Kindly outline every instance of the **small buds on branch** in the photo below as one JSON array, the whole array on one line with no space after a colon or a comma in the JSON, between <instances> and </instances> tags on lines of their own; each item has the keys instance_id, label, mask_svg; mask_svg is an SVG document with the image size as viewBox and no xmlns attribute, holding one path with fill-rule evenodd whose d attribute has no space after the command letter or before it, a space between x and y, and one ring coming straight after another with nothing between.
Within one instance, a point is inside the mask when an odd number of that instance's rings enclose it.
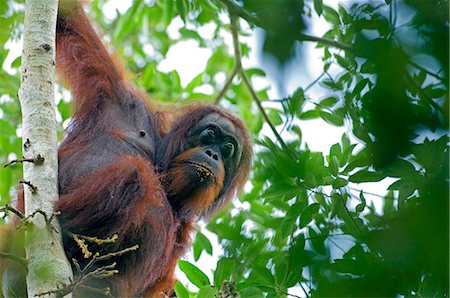
<instances>
[{"instance_id":1,"label":"small buds on branch","mask_svg":"<svg viewBox=\"0 0 450 298\"><path fill-rule=\"evenodd\" d=\"M11 212L21 219L21 220L25 220L26 218L26 217L23 213L18 210L7 204L3 207L0 207L0 211L3 212L8 213L6 212Z\"/></svg>"},{"instance_id":2,"label":"small buds on branch","mask_svg":"<svg viewBox=\"0 0 450 298\"><path fill-rule=\"evenodd\" d=\"M36 164L34 165L39 165L43 163L46 160L39 154L35 157L37 158L28 158L22 157L22 159L13 160L4 165L4 168L6 168L14 164L28 162Z\"/></svg>"},{"instance_id":3,"label":"small buds on branch","mask_svg":"<svg viewBox=\"0 0 450 298\"><path fill-rule=\"evenodd\" d=\"M20 180L19 182L20 184L24 184L28 186L29 187L32 194L35 194L37 192L38 188L31 183L30 181Z\"/></svg>"},{"instance_id":4,"label":"small buds on branch","mask_svg":"<svg viewBox=\"0 0 450 298\"><path fill-rule=\"evenodd\" d=\"M100 255L99 252L93 253L88 250L85 241L104 244L110 243L114 243L118 237L117 235L113 235L112 237L104 239L98 239L95 237L84 236L73 234L71 234L72 237L79 245L86 257L85 249L92 257L83 269L75 258L71 260L76 270L76 275L74 281L57 289L40 293L35 296L39 297L51 294L55 294L58 296L64 296L79 289L83 289L92 292L98 293L108 297L112 297L109 287L100 289L91 287L84 284L87 280L94 279L101 279L108 278L120 272L116 268L117 264L116 262L93 269L93 266L99 261L104 261L136 250L140 247L137 245L104 255ZM82 242L84 247L80 246Z\"/></svg>"}]
</instances>

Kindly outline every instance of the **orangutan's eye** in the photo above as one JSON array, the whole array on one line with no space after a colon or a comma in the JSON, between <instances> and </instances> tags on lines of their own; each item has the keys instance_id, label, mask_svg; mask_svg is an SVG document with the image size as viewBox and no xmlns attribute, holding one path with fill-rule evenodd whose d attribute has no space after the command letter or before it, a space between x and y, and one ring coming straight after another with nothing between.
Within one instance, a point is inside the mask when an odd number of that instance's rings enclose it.
<instances>
[{"instance_id":1,"label":"orangutan's eye","mask_svg":"<svg viewBox=\"0 0 450 298\"><path fill-rule=\"evenodd\" d=\"M232 156L234 154L235 146L231 141L228 141L224 143L222 151L223 151L222 153L225 159L226 158Z\"/></svg>"}]
</instances>

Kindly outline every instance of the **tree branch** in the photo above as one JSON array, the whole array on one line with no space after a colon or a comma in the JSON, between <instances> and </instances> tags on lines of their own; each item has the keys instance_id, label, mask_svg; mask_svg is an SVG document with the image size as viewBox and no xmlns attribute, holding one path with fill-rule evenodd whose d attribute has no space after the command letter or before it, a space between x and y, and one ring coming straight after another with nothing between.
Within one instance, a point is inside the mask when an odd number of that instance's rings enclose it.
<instances>
[{"instance_id":1,"label":"tree branch","mask_svg":"<svg viewBox=\"0 0 450 298\"><path fill-rule=\"evenodd\" d=\"M238 72L238 65L235 65L232 71L228 77L223 87L217 96L215 100L215 104L218 105L225 94L231 85L232 81Z\"/></svg>"},{"instance_id":2,"label":"tree branch","mask_svg":"<svg viewBox=\"0 0 450 298\"><path fill-rule=\"evenodd\" d=\"M39 154L38 154L36 158L28 158L22 157L24 158L20 159L13 160L4 165L3 167L6 168L14 164L19 163L30 162L36 164L36 165L41 164L46 160Z\"/></svg>"},{"instance_id":3,"label":"tree branch","mask_svg":"<svg viewBox=\"0 0 450 298\"><path fill-rule=\"evenodd\" d=\"M271 32L271 28L257 17L251 14L243 8L239 6L232 0L219 0L223 5L227 7L228 11L232 14L237 15L245 20L251 24L264 29ZM313 36L305 34L299 33L295 38L299 41L311 41L341 49L346 50L353 50L353 46L347 44L343 44L331 39L320 37Z\"/></svg>"},{"instance_id":4,"label":"tree branch","mask_svg":"<svg viewBox=\"0 0 450 298\"><path fill-rule=\"evenodd\" d=\"M265 121L269 126L278 141L287 154L289 154L292 159L294 156L290 149L283 140L273 124L270 120L262 105L261 101L257 95L248 78L242 66L240 48L238 34L238 28L236 15L230 10L230 22L232 35L233 39L233 43L235 59L235 67L237 70L249 92L252 98L256 104Z\"/></svg>"},{"instance_id":5,"label":"tree branch","mask_svg":"<svg viewBox=\"0 0 450 298\"><path fill-rule=\"evenodd\" d=\"M429 75L432 76L437 79L441 81L442 82L446 80L435 73L432 72L420 65L410 60L409 59L408 64L409 64L414 67L418 69L423 71Z\"/></svg>"},{"instance_id":6,"label":"tree branch","mask_svg":"<svg viewBox=\"0 0 450 298\"><path fill-rule=\"evenodd\" d=\"M24 187L25 216L32 227L25 232L25 250L28 263L28 273L26 277L27 290L29 297L35 297L37 294L70 282L72 275L72 270L64 252L61 237L59 222L51 220L53 213L53 203L58 197L58 187L57 178L58 174L57 141L54 94L55 52L55 34L58 6L58 0L26 0L25 4L21 74L21 82L18 94L21 106L23 131L22 140L23 156L34 157L34 163L28 162L23 163L23 178L21 182L29 187ZM51 274L42 275L42 268L46 268ZM33 216L39 213L46 216Z\"/></svg>"},{"instance_id":7,"label":"tree branch","mask_svg":"<svg viewBox=\"0 0 450 298\"><path fill-rule=\"evenodd\" d=\"M43 296L51 294L56 294L60 296L64 296L72 292L75 292L79 288L84 288L94 292L100 293L109 297L111 297L110 288L97 289L84 285L84 282L92 278L107 278L119 273L119 272L115 267L117 266L117 262L99 267L91 271L92 266L99 261L103 261L115 257L120 256L129 252L137 250L139 247L138 245L134 245L134 246L126 248L122 250L106 254L107 255L101 255L97 252L95 253L83 269L81 269L79 263L75 259L71 259L77 271L77 275L74 280L74 281L68 284L64 284L63 286L56 289L39 293L35 296Z\"/></svg>"},{"instance_id":8,"label":"tree branch","mask_svg":"<svg viewBox=\"0 0 450 298\"><path fill-rule=\"evenodd\" d=\"M11 212L21 219L22 220L26 219L26 217L23 213L7 204L3 207L0 207L0 211L5 212L5 213L9 211L10 212Z\"/></svg>"},{"instance_id":9,"label":"tree branch","mask_svg":"<svg viewBox=\"0 0 450 298\"><path fill-rule=\"evenodd\" d=\"M421 86L418 85L410 75L406 75L407 79L421 96L427 101L428 101L433 108L442 113L444 113L443 109L429 96L425 93L421 87Z\"/></svg>"}]
</instances>

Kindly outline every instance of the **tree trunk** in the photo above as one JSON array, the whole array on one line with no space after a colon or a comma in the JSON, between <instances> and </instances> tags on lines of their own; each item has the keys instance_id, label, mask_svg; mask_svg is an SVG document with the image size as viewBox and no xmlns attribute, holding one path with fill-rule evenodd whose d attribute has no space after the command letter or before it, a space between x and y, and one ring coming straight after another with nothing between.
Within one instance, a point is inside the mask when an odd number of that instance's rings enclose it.
<instances>
[{"instance_id":1,"label":"tree trunk","mask_svg":"<svg viewBox=\"0 0 450 298\"><path fill-rule=\"evenodd\" d=\"M57 178L58 172L56 127L54 97L55 41L56 20L58 0L26 0L25 8L24 44L22 58L22 78L19 96L22 109L23 125L23 157L32 158L36 161L32 163L24 163L25 215L36 214L28 220L32 223L26 233L26 255L28 262L27 288L29 297L34 297L38 294L56 289L62 285L70 282L72 271L64 252L61 242L61 234L57 232L60 228L56 219L49 221L53 211L53 204L58 198ZM41 212L46 213L44 217Z\"/></svg>"}]
</instances>

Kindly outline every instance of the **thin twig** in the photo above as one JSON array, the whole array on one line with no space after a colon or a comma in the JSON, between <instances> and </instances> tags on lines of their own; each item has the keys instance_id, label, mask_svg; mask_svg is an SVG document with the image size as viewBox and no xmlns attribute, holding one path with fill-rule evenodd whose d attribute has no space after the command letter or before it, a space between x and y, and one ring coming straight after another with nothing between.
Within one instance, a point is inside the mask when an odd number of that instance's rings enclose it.
<instances>
[{"instance_id":1,"label":"thin twig","mask_svg":"<svg viewBox=\"0 0 450 298\"><path fill-rule=\"evenodd\" d=\"M306 87L303 91L303 93L305 93L320 80L327 72L325 71L323 71L317 78Z\"/></svg>"},{"instance_id":2,"label":"thin twig","mask_svg":"<svg viewBox=\"0 0 450 298\"><path fill-rule=\"evenodd\" d=\"M289 154L293 157L290 149L285 143L270 120L262 105L260 100L257 95L250 83L244 71L244 70L241 69L240 73L244 83L249 91L265 121L269 126L272 131L283 149Z\"/></svg>"},{"instance_id":3,"label":"thin twig","mask_svg":"<svg viewBox=\"0 0 450 298\"><path fill-rule=\"evenodd\" d=\"M118 237L117 233L110 237L104 238L92 237L79 234L71 233L68 234L72 237L79 237L77 238L83 239L89 242L94 243L98 245L109 244L115 243L118 238Z\"/></svg>"},{"instance_id":4,"label":"thin twig","mask_svg":"<svg viewBox=\"0 0 450 298\"><path fill-rule=\"evenodd\" d=\"M422 66L412 61L408 61L408 65L409 64L420 70L421 70L441 81L445 81L445 78L443 78L436 74L428 70Z\"/></svg>"},{"instance_id":5,"label":"thin twig","mask_svg":"<svg viewBox=\"0 0 450 298\"><path fill-rule=\"evenodd\" d=\"M74 258L72 260L76 269L79 274L74 281L69 284L63 285L63 287L58 289L52 290L46 292L40 293L36 296L43 296L51 294L56 294L60 296L64 296L70 293L75 291L79 288L91 289L87 286L83 285L85 281L91 278L107 278L120 272L114 268L118 265L116 262L111 264L99 267L91 271L90 270L95 263L99 261L103 261L109 259L113 257L120 256L124 254L138 249L139 245L134 245L134 246L118 251L101 256L97 251L83 269L81 269L79 263ZM95 292L102 293L105 295L110 296L110 288L105 288L103 289L96 289Z\"/></svg>"},{"instance_id":6,"label":"thin twig","mask_svg":"<svg viewBox=\"0 0 450 298\"><path fill-rule=\"evenodd\" d=\"M35 159L31 158L24 158L20 159L12 160L3 166L5 168L6 168L14 164L18 163L22 163L27 162L34 163L35 161Z\"/></svg>"},{"instance_id":7,"label":"thin twig","mask_svg":"<svg viewBox=\"0 0 450 298\"><path fill-rule=\"evenodd\" d=\"M100 289L89 286L83 285L79 285L78 287L89 291L92 292L98 293L104 295L108 297L113 297L112 295L109 287L107 287Z\"/></svg>"},{"instance_id":8,"label":"thin twig","mask_svg":"<svg viewBox=\"0 0 450 298\"><path fill-rule=\"evenodd\" d=\"M100 267L94 270L87 273L82 279L83 280L85 280L91 277L100 278L106 278L118 273L120 271L114 269L117 265L117 263L115 261L114 263Z\"/></svg>"},{"instance_id":9,"label":"thin twig","mask_svg":"<svg viewBox=\"0 0 450 298\"><path fill-rule=\"evenodd\" d=\"M240 75L252 98L255 102L258 108L264 119L271 129L281 146L291 157L291 158L295 158L289 147L285 143L278 132L273 124L270 120L262 105L261 101L257 95L250 82L242 66L241 61L241 55L239 47L238 29L237 24L237 19L235 15L230 10L230 22L235 56L236 66Z\"/></svg>"},{"instance_id":10,"label":"thin twig","mask_svg":"<svg viewBox=\"0 0 450 298\"><path fill-rule=\"evenodd\" d=\"M350 188L351 190L361 192L366 195L370 195L375 196L380 198L385 199L385 196L384 196L370 192L365 191L361 189L354 188L349 186L349 190Z\"/></svg>"},{"instance_id":11,"label":"thin twig","mask_svg":"<svg viewBox=\"0 0 450 298\"><path fill-rule=\"evenodd\" d=\"M11 212L21 219L21 220L25 220L26 218L26 217L23 213L18 210L7 204L3 207L0 207L0 211L5 212L9 211L10 212Z\"/></svg>"},{"instance_id":12,"label":"thin twig","mask_svg":"<svg viewBox=\"0 0 450 298\"><path fill-rule=\"evenodd\" d=\"M81 271L82 271L78 261L74 258L72 258L72 262L74 265L76 269L77 273L81 273Z\"/></svg>"},{"instance_id":13,"label":"thin twig","mask_svg":"<svg viewBox=\"0 0 450 298\"><path fill-rule=\"evenodd\" d=\"M215 100L215 104L218 105L225 94L228 90L234 78L238 72L238 64L234 65L234 66L232 71L228 77L223 87L217 96Z\"/></svg>"},{"instance_id":14,"label":"thin twig","mask_svg":"<svg viewBox=\"0 0 450 298\"><path fill-rule=\"evenodd\" d=\"M38 188L35 186L29 181L24 180L20 180L19 182L20 184L24 184L28 186L30 189L31 193L33 193L33 194L37 192Z\"/></svg>"},{"instance_id":15,"label":"thin twig","mask_svg":"<svg viewBox=\"0 0 450 298\"><path fill-rule=\"evenodd\" d=\"M296 39L300 41L308 41L317 42L317 43L326 45L334 47L340 49L348 51L352 51L354 50L353 46L347 44L343 44L337 41L330 39L322 37L318 37L300 33L300 34L297 35Z\"/></svg>"},{"instance_id":16,"label":"thin twig","mask_svg":"<svg viewBox=\"0 0 450 298\"><path fill-rule=\"evenodd\" d=\"M306 297L310 297L310 296L306 290L303 286L301 282L297 283L299 284L304 293L305 293Z\"/></svg>"},{"instance_id":17,"label":"thin twig","mask_svg":"<svg viewBox=\"0 0 450 298\"><path fill-rule=\"evenodd\" d=\"M114 257L120 256L124 254L132 251L136 251L139 247L139 245L134 245L134 246L127 248L124 249L116 252L109 253L105 255L97 257L97 261L100 261L108 259Z\"/></svg>"},{"instance_id":18,"label":"thin twig","mask_svg":"<svg viewBox=\"0 0 450 298\"><path fill-rule=\"evenodd\" d=\"M47 223L49 222L49 220L46 213L43 211L39 209L38 209L33 212L33 213L26 217L28 218L25 219L33 218L37 214L41 214L44 218Z\"/></svg>"},{"instance_id":19,"label":"thin twig","mask_svg":"<svg viewBox=\"0 0 450 298\"><path fill-rule=\"evenodd\" d=\"M337 244L337 243L330 238L327 238L327 240L328 240L335 245L335 247L342 251L345 255L346 251L338 245Z\"/></svg>"}]
</instances>

